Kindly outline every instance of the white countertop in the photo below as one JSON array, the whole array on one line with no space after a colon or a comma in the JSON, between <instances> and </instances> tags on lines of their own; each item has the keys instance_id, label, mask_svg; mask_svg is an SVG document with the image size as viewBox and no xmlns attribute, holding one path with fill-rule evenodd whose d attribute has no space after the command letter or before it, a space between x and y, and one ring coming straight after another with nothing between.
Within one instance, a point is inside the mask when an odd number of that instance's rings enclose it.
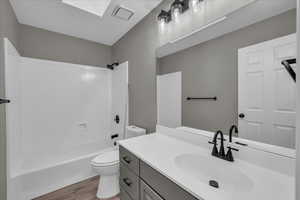
<instances>
[{"instance_id":1,"label":"white countertop","mask_svg":"<svg viewBox=\"0 0 300 200\"><path fill-rule=\"evenodd\" d=\"M233 163L216 158L210 155L211 154L210 150L180 140L172 137L161 134L152 134L143 136L121 141L118 143L134 154L140 159L165 176L199 199L210 200L291 200L295 200L295 178L284 174L257 166L247 162L239 160L237 160ZM178 155L189 154L204 156L208 159L215 159L214 162L221 166L231 167L235 169L237 168L251 180L251 189L245 189L247 190L231 188L231 191L225 190L222 186L218 189L214 188L185 172L176 165L174 160Z\"/></svg>"}]
</instances>

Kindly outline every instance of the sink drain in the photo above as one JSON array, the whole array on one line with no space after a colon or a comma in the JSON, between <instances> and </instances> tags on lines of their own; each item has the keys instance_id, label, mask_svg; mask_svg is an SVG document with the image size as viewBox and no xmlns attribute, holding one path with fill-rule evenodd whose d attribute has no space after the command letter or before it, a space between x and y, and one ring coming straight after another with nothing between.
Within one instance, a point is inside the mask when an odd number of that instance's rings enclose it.
<instances>
[{"instance_id":1,"label":"sink drain","mask_svg":"<svg viewBox=\"0 0 300 200\"><path fill-rule=\"evenodd\" d=\"M209 183L209 185L215 188L219 188L219 183L218 182L214 180L210 180Z\"/></svg>"}]
</instances>

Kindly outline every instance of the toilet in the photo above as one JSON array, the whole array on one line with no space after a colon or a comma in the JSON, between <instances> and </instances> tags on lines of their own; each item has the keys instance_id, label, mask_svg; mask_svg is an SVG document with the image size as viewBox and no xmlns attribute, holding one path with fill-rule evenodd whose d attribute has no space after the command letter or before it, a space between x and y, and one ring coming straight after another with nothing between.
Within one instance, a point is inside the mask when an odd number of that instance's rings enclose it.
<instances>
[{"instance_id":1,"label":"toilet","mask_svg":"<svg viewBox=\"0 0 300 200\"><path fill-rule=\"evenodd\" d=\"M114 197L119 194L120 190L119 185L119 152L118 148L114 148L114 149L107 151L104 152L100 154L91 161L92 169L93 167L94 171L100 175L100 179L98 187L97 196L100 199L107 199L113 197ZM126 139L139 136L144 135L146 134L146 130L135 126L127 126L126 129L125 137Z\"/></svg>"}]
</instances>

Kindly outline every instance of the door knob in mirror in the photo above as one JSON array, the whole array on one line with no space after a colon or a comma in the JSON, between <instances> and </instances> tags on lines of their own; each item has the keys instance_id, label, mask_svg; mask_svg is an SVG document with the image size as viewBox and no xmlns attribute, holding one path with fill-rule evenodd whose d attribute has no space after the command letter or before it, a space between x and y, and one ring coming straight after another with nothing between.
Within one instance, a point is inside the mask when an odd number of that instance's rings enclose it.
<instances>
[{"instance_id":1,"label":"door knob in mirror","mask_svg":"<svg viewBox=\"0 0 300 200\"><path fill-rule=\"evenodd\" d=\"M239 116L239 118L243 119L244 117L245 119L245 114L244 113L240 113Z\"/></svg>"}]
</instances>

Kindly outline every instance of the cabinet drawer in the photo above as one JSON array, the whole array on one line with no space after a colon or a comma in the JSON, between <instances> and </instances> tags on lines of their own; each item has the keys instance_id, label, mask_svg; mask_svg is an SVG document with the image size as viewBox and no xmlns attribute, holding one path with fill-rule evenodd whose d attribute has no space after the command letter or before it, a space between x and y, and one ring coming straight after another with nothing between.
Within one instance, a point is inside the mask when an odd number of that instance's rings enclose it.
<instances>
[{"instance_id":1,"label":"cabinet drawer","mask_svg":"<svg viewBox=\"0 0 300 200\"><path fill-rule=\"evenodd\" d=\"M121 146L119 147L120 155L119 153L120 157L121 164L123 164L125 165L135 173L138 175L139 175L139 159L127 150Z\"/></svg>"},{"instance_id":2,"label":"cabinet drawer","mask_svg":"<svg viewBox=\"0 0 300 200\"><path fill-rule=\"evenodd\" d=\"M163 200L160 196L145 183L141 180L140 181L140 200Z\"/></svg>"},{"instance_id":3,"label":"cabinet drawer","mask_svg":"<svg viewBox=\"0 0 300 200\"><path fill-rule=\"evenodd\" d=\"M123 190L125 190L133 200L139 200L139 177L130 170L125 166L121 165L120 170L120 184Z\"/></svg>"},{"instance_id":4,"label":"cabinet drawer","mask_svg":"<svg viewBox=\"0 0 300 200\"><path fill-rule=\"evenodd\" d=\"M132 200L128 194L127 193L127 192L122 189L121 188L120 196L120 200Z\"/></svg>"},{"instance_id":5,"label":"cabinet drawer","mask_svg":"<svg viewBox=\"0 0 300 200\"><path fill-rule=\"evenodd\" d=\"M161 174L157 171L152 168L144 162L140 161L140 177L158 193L163 199L168 200L199 200L189 193Z\"/></svg>"}]
</instances>

